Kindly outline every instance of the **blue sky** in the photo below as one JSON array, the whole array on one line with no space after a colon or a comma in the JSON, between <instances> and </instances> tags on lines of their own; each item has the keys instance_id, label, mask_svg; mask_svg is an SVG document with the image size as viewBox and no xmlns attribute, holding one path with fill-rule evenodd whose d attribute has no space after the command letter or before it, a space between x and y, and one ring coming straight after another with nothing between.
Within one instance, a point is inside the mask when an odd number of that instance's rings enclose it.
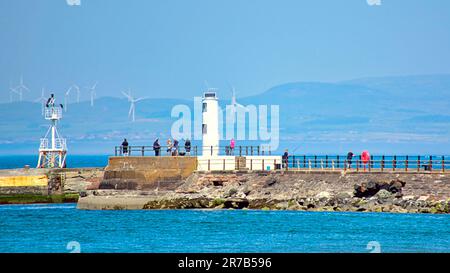
<instances>
[{"instance_id":1,"label":"blue sky","mask_svg":"<svg viewBox=\"0 0 450 273\"><path fill-rule=\"evenodd\" d=\"M17 83L22 73L32 93L24 95L28 99L39 97L41 86L58 94L63 92L73 83L83 86L99 81L97 91L99 96L119 96L122 89L131 88L136 96L189 98L200 93L206 79L211 86L218 87L228 97L229 83L235 86L240 97L262 92L275 85L295 81L336 81L373 76L450 73L450 0L382 0L382 6L369 6L365 0L244 0L167 0L163 1L137 0L132 1L116 0L81 0L81 6L68 6L65 0L0 0L0 91L0 101L7 101L9 82ZM84 93L81 99L88 99L88 94Z\"/></svg>"}]
</instances>

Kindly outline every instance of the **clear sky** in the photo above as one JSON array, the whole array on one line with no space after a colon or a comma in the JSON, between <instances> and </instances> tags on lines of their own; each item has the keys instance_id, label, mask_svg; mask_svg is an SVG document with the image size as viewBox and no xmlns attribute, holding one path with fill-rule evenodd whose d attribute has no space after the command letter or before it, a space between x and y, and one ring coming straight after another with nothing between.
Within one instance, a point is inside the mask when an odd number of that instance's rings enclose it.
<instances>
[{"instance_id":1,"label":"clear sky","mask_svg":"<svg viewBox=\"0 0 450 273\"><path fill-rule=\"evenodd\" d=\"M33 93L24 95L30 100L38 97L43 86L58 94L63 92L73 83L83 86L99 81L97 91L99 96L119 96L121 90L130 87L136 95L151 97L167 97L190 98L201 93L205 81L227 93L229 83L235 86L240 97L262 92L275 85L295 81L338 81L361 77L376 76L445 73L450 73L450 0L381 0L381 6L369 6L366 0L232 0L81 0L81 6L69 6L65 0L0 0L0 101L7 101L10 81L17 85L21 74ZM81 98L89 98L86 92Z\"/></svg>"}]
</instances>

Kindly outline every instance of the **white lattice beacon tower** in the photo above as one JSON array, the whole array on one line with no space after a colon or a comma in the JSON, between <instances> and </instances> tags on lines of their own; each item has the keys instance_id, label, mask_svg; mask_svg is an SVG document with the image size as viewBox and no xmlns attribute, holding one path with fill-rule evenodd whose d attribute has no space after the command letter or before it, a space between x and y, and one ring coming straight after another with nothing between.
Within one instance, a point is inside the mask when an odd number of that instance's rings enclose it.
<instances>
[{"instance_id":1,"label":"white lattice beacon tower","mask_svg":"<svg viewBox=\"0 0 450 273\"><path fill-rule=\"evenodd\" d=\"M212 92L212 89L209 89L206 93L205 91L202 101L202 136L203 156L217 156L219 152L219 108L218 99L216 95L216 92Z\"/></svg>"},{"instance_id":2,"label":"white lattice beacon tower","mask_svg":"<svg viewBox=\"0 0 450 273\"><path fill-rule=\"evenodd\" d=\"M58 132L57 127L57 123L62 117L62 108L54 105L49 105L45 110L45 119L51 121L50 126L46 133L45 137L40 139L39 156L37 168L65 168L66 164L67 147L65 138L61 138Z\"/></svg>"}]
</instances>

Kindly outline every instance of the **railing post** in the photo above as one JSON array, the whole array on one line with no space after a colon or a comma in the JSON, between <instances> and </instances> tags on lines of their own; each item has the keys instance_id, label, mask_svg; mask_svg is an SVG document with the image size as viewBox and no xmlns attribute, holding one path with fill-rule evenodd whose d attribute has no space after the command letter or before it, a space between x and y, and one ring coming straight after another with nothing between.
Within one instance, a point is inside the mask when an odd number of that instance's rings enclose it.
<instances>
[{"instance_id":1,"label":"railing post","mask_svg":"<svg viewBox=\"0 0 450 273\"><path fill-rule=\"evenodd\" d=\"M242 146L239 146L239 155L241 158L242 154Z\"/></svg>"},{"instance_id":2,"label":"railing post","mask_svg":"<svg viewBox=\"0 0 450 273\"><path fill-rule=\"evenodd\" d=\"M409 161L409 157L407 154L405 162L405 171L408 172L408 165Z\"/></svg>"},{"instance_id":3,"label":"railing post","mask_svg":"<svg viewBox=\"0 0 450 273\"><path fill-rule=\"evenodd\" d=\"M264 145L261 150L262 150L262 154L264 157L265 152L264 147Z\"/></svg>"},{"instance_id":4,"label":"railing post","mask_svg":"<svg viewBox=\"0 0 450 273\"><path fill-rule=\"evenodd\" d=\"M144 148L145 150L144 146L141 147L142 151L142 156L144 156Z\"/></svg>"},{"instance_id":5,"label":"railing post","mask_svg":"<svg viewBox=\"0 0 450 273\"><path fill-rule=\"evenodd\" d=\"M337 167L339 170L340 166L340 157L341 156L337 155Z\"/></svg>"},{"instance_id":6,"label":"railing post","mask_svg":"<svg viewBox=\"0 0 450 273\"><path fill-rule=\"evenodd\" d=\"M260 146L257 146L257 153L259 157L260 154Z\"/></svg>"},{"instance_id":7,"label":"railing post","mask_svg":"<svg viewBox=\"0 0 450 273\"><path fill-rule=\"evenodd\" d=\"M306 155L304 155L303 158L303 168L307 169L306 168Z\"/></svg>"},{"instance_id":8,"label":"railing post","mask_svg":"<svg viewBox=\"0 0 450 273\"><path fill-rule=\"evenodd\" d=\"M429 163L429 169L431 173L432 171L433 166L432 161L432 157L430 154Z\"/></svg>"},{"instance_id":9,"label":"railing post","mask_svg":"<svg viewBox=\"0 0 450 273\"><path fill-rule=\"evenodd\" d=\"M248 146L245 146L246 150L246 156L248 156Z\"/></svg>"},{"instance_id":10,"label":"railing post","mask_svg":"<svg viewBox=\"0 0 450 273\"><path fill-rule=\"evenodd\" d=\"M374 158L372 154L370 157L370 163L368 163L372 165L370 166L369 170L373 168L373 160L374 162L373 158Z\"/></svg>"},{"instance_id":11,"label":"railing post","mask_svg":"<svg viewBox=\"0 0 450 273\"><path fill-rule=\"evenodd\" d=\"M213 148L212 144L210 148L211 152L211 157L213 154Z\"/></svg>"},{"instance_id":12,"label":"railing post","mask_svg":"<svg viewBox=\"0 0 450 273\"><path fill-rule=\"evenodd\" d=\"M295 155L293 155L293 169L295 166Z\"/></svg>"},{"instance_id":13,"label":"railing post","mask_svg":"<svg viewBox=\"0 0 450 273\"><path fill-rule=\"evenodd\" d=\"M385 157L383 154L381 161L381 172L385 171L384 170L385 162Z\"/></svg>"},{"instance_id":14,"label":"railing post","mask_svg":"<svg viewBox=\"0 0 450 273\"><path fill-rule=\"evenodd\" d=\"M117 156L117 146L115 146L115 156Z\"/></svg>"},{"instance_id":15,"label":"railing post","mask_svg":"<svg viewBox=\"0 0 450 273\"><path fill-rule=\"evenodd\" d=\"M326 160L325 164L325 168L328 169L328 155L327 154L325 160Z\"/></svg>"},{"instance_id":16,"label":"railing post","mask_svg":"<svg viewBox=\"0 0 450 273\"><path fill-rule=\"evenodd\" d=\"M252 162L253 160L251 157L250 162L250 170L253 170L252 166L253 166Z\"/></svg>"},{"instance_id":17,"label":"railing post","mask_svg":"<svg viewBox=\"0 0 450 273\"><path fill-rule=\"evenodd\" d=\"M249 147L251 148L251 154L253 157L253 146Z\"/></svg>"},{"instance_id":18,"label":"railing post","mask_svg":"<svg viewBox=\"0 0 450 273\"><path fill-rule=\"evenodd\" d=\"M223 159L223 170L225 171L226 170L225 159Z\"/></svg>"},{"instance_id":19,"label":"railing post","mask_svg":"<svg viewBox=\"0 0 450 273\"><path fill-rule=\"evenodd\" d=\"M441 161L442 165L442 172L445 172L445 158L446 157L442 156L442 163Z\"/></svg>"},{"instance_id":20,"label":"railing post","mask_svg":"<svg viewBox=\"0 0 450 273\"><path fill-rule=\"evenodd\" d=\"M397 157L398 156L394 155L393 164L393 171L397 170L396 169L396 165Z\"/></svg>"},{"instance_id":21,"label":"railing post","mask_svg":"<svg viewBox=\"0 0 450 273\"><path fill-rule=\"evenodd\" d=\"M314 168L317 168L317 155L315 155L314 158Z\"/></svg>"},{"instance_id":22,"label":"railing post","mask_svg":"<svg viewBox=\"0 0 450 273\"><path fill-rule=\"evenodd\" d=\"M262 159L262 171L266 170L265 169L264 166L265 168L264 163L264 159Z\"/></svg>"},{"instance_id":23,"label":"railing post","mask_svg":"<svg viewBox=\"0 0 450 273\"><path fill-rule=\"evenodd\" d=\"M208 171L210 171L211 170L210 165L210 159L208 159Z\"/></svg>"},{"instance_id":24,"label":"railing post","mask_svg":"<svg viewBox=\"0 0 450 273\"><path fill-rule=\"evenodd\" d=\"M419 154L417 161L417 172L420 172L421 166L420 167L421 163L420 156Z\"/></svg>"}]
</instances>

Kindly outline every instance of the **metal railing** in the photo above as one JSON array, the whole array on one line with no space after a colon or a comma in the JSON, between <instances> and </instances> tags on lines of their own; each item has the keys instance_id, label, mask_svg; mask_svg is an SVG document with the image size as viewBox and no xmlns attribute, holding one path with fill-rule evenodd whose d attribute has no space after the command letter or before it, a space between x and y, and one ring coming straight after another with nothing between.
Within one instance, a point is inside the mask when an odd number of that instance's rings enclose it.
<instances>
[{"instance_id":1,"label":"metal railing","mask_svg":"<svg viewBox=\"0 0 450 273\"><path fill-rule=\"evenodd\" d=\"M62 117L62 109L58 107L50 107L45 109L45 119L51 120L52 119L61 119Z\"/></svg>"},{"instance_id":2,"label":"metal railing","mask_svg":"<svg viewBox=\"0 0 450 273\"><path fill-rule=\"evenodd\" d=\"M311 170L315 169L328 170L342 170L365 171L386 171L409 172L414 171L418 172L423 171L439 171L444 172L450 169L450 156L396 156L398 155L390 156L371 156L369 160L365 161L359 156L352 157L352 160L348 160L346 156L310 155L293 155L288 157L287 164L286 164L287 169L300 170Z\"/></svg>"},{"instance_id":3,"label":"metal railing","mask_svg":"<svg viewBox=\"0 0 450 273\"><path fill-rule=\"evenodd\" d=\"M202 152L207 150L211 156L216 150L219 155L242 156L271 155L270 149L265 149L258 146L237 146L233 149L229 146L219 146L218 148L213 146L201 147L203 146L191 146L189 150L187 146L178 146L176 150L172 147L166 146L161 146L159 152L159 156L172 156L176 155L183 156L193 156L206 155ZM155 156L156 152L153 148L153 146L130 146L126 147L122 146L115 146L114 152L115 156L121 156L125 155L132 156Z\"/></svg>"},{"instance_id":4,"label":"metal railing","mask_svg":"<svg viewBox=\"0 0 450 273\"><path fill-rule=\"evenodd\" d=\"M204 171L234 171L238 170L243 171L276 171L285 168L282 163L282 159L275 159L267 158L248 158L244 161L231 159L219 158L198 158L198 163L197 170Z\"/></svg>"},{"instance_id":5,"label":"metal railing","mask_svg":"<svg viewBox=\"0 0 450 273\"><path fill-rule=\"evenodd\" d=\"M55 141L55 145L54 149L57 150L65 150L66 148L66 139L64 138L56 138ZM51 144L51 143L48 138L41 138L40 141L40 148L38 148L42 150L46 149L47 150L52 149Z\"/></svg>"}]
</instances>

